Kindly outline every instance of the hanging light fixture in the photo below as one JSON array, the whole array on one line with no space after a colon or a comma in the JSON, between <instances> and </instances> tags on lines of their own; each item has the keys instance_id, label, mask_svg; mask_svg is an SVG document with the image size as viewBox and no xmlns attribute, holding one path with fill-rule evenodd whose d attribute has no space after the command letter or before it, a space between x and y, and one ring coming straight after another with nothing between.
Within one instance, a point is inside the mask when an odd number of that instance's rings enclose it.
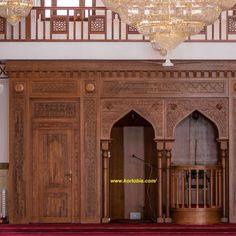
<instances>
[{"instance_id":1,"label":"hanging light fixture","mask_svg":"<svg viewBox=\"0 0 236 236\"><path fill-rule=\"evenodd\" d=\"M13 25L14 25L20 21L22 17L26 17L30 12L31 9L33 5L33 0L0 0L0 16L6 18L9 23Z\"/></svg>"},{"instance_id":2,"label":"hanging light fixture","mask_svg":"<svg viewBox=\"0 0 236 236\"><path fill-rule=\"evenodd\" d=\"M217 19L222 11L232 8L236 2L236 0L115 0L102 0L107 8L118 13L124 22L134 27L142 34L149 37L150 42L154 45L154 48L160 48L162 54L165 54L173 49L182 42L189 36L199 33L203 28L205 26L214 23Z\"/></svg>"}]
</instances>

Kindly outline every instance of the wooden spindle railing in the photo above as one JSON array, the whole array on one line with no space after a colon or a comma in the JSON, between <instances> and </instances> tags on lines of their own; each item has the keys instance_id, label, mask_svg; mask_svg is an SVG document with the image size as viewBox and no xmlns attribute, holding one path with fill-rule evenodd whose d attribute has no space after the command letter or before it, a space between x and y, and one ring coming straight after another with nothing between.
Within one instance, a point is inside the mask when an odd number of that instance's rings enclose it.
<instances>
[{"instance_id":1,"label":"wooden spindle railing","mask_svg":"<svg viewBox=\"0 0 236 236\"><path fill-rule=\"evenodd\" d=\"M139 34L137 30L123 23L117 13L114 13L102 6L84 7L52 7L36 6L38 7L33 7L29 16L14 26L9 26L5 19L0 18L0 41L98 41L96 42L105 41L144 42L149 39ZM188 42L235 42L236 40L234 36L236 31L231 22L235 22L235 16L232 10L222 13L217 22L210 27L206 27L196 36L189 37Z\"/></svg>"},{"instance_id":2,"label":"wooden spindle railing","mask_svg":"<svg viewBox=\"0 0 236 236\"><path fill-rule=\"evenodd\" d=\"M171 169L171 208L214 208L218 208L222 207L222 170L221 166L172 166Z\"/></svg>"}]
</instances>

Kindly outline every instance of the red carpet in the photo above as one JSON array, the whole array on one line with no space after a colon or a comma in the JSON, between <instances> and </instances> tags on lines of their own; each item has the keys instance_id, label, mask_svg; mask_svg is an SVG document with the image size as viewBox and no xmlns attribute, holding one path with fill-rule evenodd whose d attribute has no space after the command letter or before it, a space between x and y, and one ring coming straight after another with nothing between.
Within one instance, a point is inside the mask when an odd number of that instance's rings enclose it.
<instances>
[{"instance_id":1,"label":"red carpet","mask_svg":"<svg viewBox=\"0 0 236 236\"><path fill-rule=\"evenodd\" d=\"M92 236L99 236L97 235L114 236L129 235L148 236L156 235L165 236L181 235L188 236L193 236L197 235L204 236L210 236L222 234L229 236L232 235L236 235L236 224L226 224L206 225L202 226L190 225L163 224L157 224L151 223L153 224L41 224L19 225L0 225L0 235L10 235L14 236L33 235L42 235L46 236L59 235L57 234L75 236L75 235Z\"/></svg>"}]
</instances>

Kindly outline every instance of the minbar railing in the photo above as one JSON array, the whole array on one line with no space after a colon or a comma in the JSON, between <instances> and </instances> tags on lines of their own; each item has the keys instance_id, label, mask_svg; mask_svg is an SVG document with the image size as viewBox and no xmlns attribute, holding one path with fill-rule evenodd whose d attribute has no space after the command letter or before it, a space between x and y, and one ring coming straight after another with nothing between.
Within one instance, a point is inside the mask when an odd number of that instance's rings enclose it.
<instances>
[{"instance_id":1,"label":"minbar railing","mask_svg":"<svg viewBox=\"0 0 236 236\"><path fill-rule=\"evenodd\" d=\"M106 9L105 7L33 7L29 16L14 26L9 25L4 18L0 18L0 41L83 41L95 41L99 42L108 41L141 42L149 39L139 34L136 29L125 24L121 20L118 14ZM233 10L222 13L217 21L212 25L205 27L202 32L188 39L191 42L236 42L236 17Z\"/></svg>"},{"instance_id":2,"label":"minbar railing","mask_svg":"<svg viewBox=\"0 0 236 236\"><path fill-rule=\"evenodd\" d=\"M179 223L189 223L187 222L195 223L195 222L200 224L205 223L220 223L222 215L224 193L223 189L224 181L223 174L223 170L222 166L218 165L209 165L177 166L173 165L171 168L171 209L174 222Z\"/></svg>"}]
</instances>

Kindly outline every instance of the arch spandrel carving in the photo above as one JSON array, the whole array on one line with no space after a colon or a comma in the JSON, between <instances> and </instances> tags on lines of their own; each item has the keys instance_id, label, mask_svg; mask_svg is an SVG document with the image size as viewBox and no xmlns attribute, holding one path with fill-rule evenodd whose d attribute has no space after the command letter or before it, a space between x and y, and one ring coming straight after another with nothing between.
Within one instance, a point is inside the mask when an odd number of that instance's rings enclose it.
<instances>
[{"instance_id":1,"label":"arch spandrel carving","mask_svg":"<svg viewBox=\"0 0 236 236\"><path fill-rule=\"evenodd\" d=\"M143 117L145 119L151 123L154 129L155 133L155 138L159 139L163 138L164 134L163 118L164 108L164 101L161 99L106 99L101 101L101 139L105 140L110 139L110 135L112 127L117 121L128 113L133 110Z\"/></svg>"},{"instance_id":2,"label":"arch spandrel carving","mask_svg":"<svg viewBox=\"0 0 236 236\"><path fill-rule=\"evenodd\" d=\"M202 99L178 99L180 100L172 99L168 99L166 102L166 132L165 137L171 140L174 136L174 131L176 126L180 122L194 111L197 110L205 116L215 124L218 130L220 139L228 139L228 116L229 118L228 109L228 100L223 98L217 99L218 98L210 99L206 99L200 98Z\"/></svg>"}]
</instances>

